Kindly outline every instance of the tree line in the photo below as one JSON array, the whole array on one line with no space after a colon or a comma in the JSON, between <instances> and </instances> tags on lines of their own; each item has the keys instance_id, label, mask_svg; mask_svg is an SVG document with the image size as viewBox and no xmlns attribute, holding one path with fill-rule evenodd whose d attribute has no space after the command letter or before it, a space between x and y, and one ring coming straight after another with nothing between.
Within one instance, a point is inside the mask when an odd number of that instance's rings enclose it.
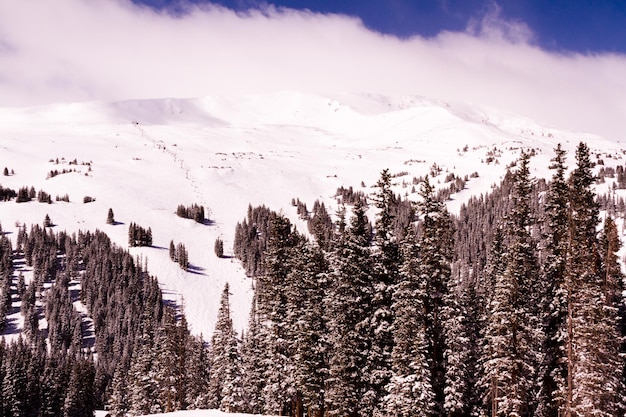
<instances>
[{"instance_id":1,"label":"tree line","mask_svg":"<svg viewBox=\"0 0 626 417\"><path fill-rule=\"evenodd\" d=\"M397 233L396 200L391 190L391 176L384 170L373 198L377 211L373 226L369 222L362 199L355 199L349 218L344 209L333 226L332 242L325 246L298 233L284 216L270 211L265 216L263 264L255 278L255 294L249 325L239 350L242 381L235 392L242 392L244 406L236 411L297 416L621 416L624 412L624 330L623 278L617 253L621 246L616 221L608 213L599 232L600 213L593 187L595 181L589 148L582 142L575 152L576 165L567 176L566 152L558 145L551 167L554 176L547 182L530 178L530 154L523 153L500 187L464 206L459 217L449 215L427 178L421 183L420 200L401 233ZM241 225L237 231L253 242L255 234L242 233ZM245 246L234 252L246 255Z\"/></svg>"}]
</instances>

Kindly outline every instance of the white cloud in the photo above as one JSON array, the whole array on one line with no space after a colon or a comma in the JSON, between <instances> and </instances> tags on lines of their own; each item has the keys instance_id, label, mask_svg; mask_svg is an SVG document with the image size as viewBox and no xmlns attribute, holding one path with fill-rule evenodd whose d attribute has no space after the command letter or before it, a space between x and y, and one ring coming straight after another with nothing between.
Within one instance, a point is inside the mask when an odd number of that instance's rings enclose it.
<instances>
[{"instance_id":1,"label":"white cloud","mask_svg":"<svg viewBox=\"0 0 626 417\"><path fill-rule=\"evenodd\" d=\"M618 139L626 139L626 132L621 125L626 115L626 57L619 55L567 55L551 53L534 46L532 33L524 23L502 19L496 5L481 19L471 23L465 33L442 33L431 40L418 37L402 40L368 31L356 18L266 7L262 10L240 14L218 7L190 7L187 14L175 16L134 5L128 0L30 0L26 1L0 0L0 106L37 104L56 101L107 100L160 97L194 97L218 94L256 93L280 90L297 90L323 93L341 91L423 95L453 101L467 101L506 109L563 127L605 134Z\"/></svg>"}]
</instances>

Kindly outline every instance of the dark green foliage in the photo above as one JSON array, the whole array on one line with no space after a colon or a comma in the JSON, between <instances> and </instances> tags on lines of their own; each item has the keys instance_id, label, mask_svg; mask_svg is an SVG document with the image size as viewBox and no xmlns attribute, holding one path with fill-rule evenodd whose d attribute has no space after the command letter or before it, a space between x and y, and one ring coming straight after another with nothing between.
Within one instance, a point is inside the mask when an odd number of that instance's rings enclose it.
<instances>
[{"instance_id":1,"label":"dark green foliage","mask_svg":"<svg viewBox=\"0 0 626 417\"><path fill-rule=\"evenodd\" d=\"M337 189L335 194L338 204L350 205L354 205L359 200L363 206L367 206L367 199L363 191L355 191L352 186L346 189L342 186Z\"/></svg>"},{"instance_id":2,"label":"dark green foliage","mask_svg":"<svg viewBox=\"0 0 626 417\"><path fill-rule=\"evenodd\" d=\"M129 238L129 246L133 247L142 246L152 246L152 233L151 228L146 229L132 222L131 222L129 226L129 230L128 234Z\"/></svg>"},{"instance_id":3,"label":"dark green foliage","mask_svg":"<svg viewBox=\"0 0 626 417\"><path fill-rule=\"evenodd\" d=\"M83 203L85 204L95 201L95 198L94 198L90 196L84 196L83 199Z\"/></svg>"},{"instance_id":4,"label":"dark green foliage","mask_svg":"<svg viewBox=\"0 0 626 417\"><path fill-rule=\"evenodd\" d=\"M373 278L372 280L373 264L370 247L371 240L368 221L361 200L356 200L350 224L336 246L334 255L335 273L330 284L327 311L329 335L328 340L332 347L329 353L329 373L325 396L326 405L329 412L340 416L371 415L374 411L376 394L370 389L369 365L368 360L372 343L369 322L372 316Z\"/></svg>"},{"instance_id":5,"label":"dark green foliage","mask_svg":"<svg viewBox=\"0 0 626 417\"><path fill-rule=\"evenodd\" d=\"M198 223L204 224L205 220L205 211L203 206L197 204L193 204L190 206L185 206L181 204L177 207L176 214L180 217L188 219L192 219Z\"/></svg>"},{"instance_id":6,"label":"dark green foliage","mask_svg":"<svg viewBox=\"0 0 626 417\"><path fill-rule=\"evenodd\" d=\"M9 171L7 167L4 167L3 174L5 176L9 176Z\"/></svg>"},{"instance_id":7,"label":"dark green foliage","mask_svg":"<svg viewBox=\"0 0 626 417\"><path fill-rule=\"evenodd\" d=\"M327 250L330 248L334 234L334 225L332 219L327 211L324 203L317 200L314 203L312 213L307 222L308 231L313 235L320 246Z\"/></svg>"},{"instance_id":8,"label":"dark green foliage","mask_svg":"<svg viewBox=\"0 0 626 417\"><path fill-rule=\"evenodd\" d=\"M222 239L218 237L215 241L214 246L214 251L216 255L218 258L222 258L224 255L224 243Z\"/></svg>"},{"instance_id":9,"label":"dark green foliage","mask_svg":"<svg viewBox=\"0 0 626 417\"><path fill-rule=\"evenodd\" d=\"M12 199L13 198L17 197L18 194L14 190L9 188L5 188L0 185L0 201L8 201Z\"/></svg>"},{"instance_id":10,"label":"dark green foliage","mask_svg":"<svg viewBox=\"0 0 626 417\"><path fill-rule=\"evenodd\" d=\"M48 214L47 213L44 219L43 226L46 227L52 227L53 225L53 224Z\"/></svg>"},{"instance_id":11,"label":"dark green foliage","mask_svg":"<svg viewBox=\"0 0 626 417\"><path fill-rule=\"evenodd\" d=\"M29 187L21 187L18 191L17 193L16 200L17 203L21 203L31 201L30 192L28 188Z\"/></svg>"},{"instance_id":12,"label":"dark green foliage","mask_svg":"<svg viewBox=\"0 0 626 417\"><path fill-rule=\"evenodd\" d=\"M169 247L169 255L171 260L178 263L181 268L186 271L188 269L189 265L188 253L184 244L180 243L176 246L172 240Z\"/></svg>"},{"instance_id":13,"label":"dark green foliage","mask_svg":"<svg viewBox=\"0 0 626 417\"><path fill-rule=\"evenodd\" d=\"M112 208L109 208L107 216L106 223L111 225L115 224L115 220L114 215Z\"/></svg>"},{"instance_id":14,"label":"dark green foliage","mask_svg":"<svg viewBox=\"0 0 626 417\"><path fill-rule=\"evenodd\" d=\"M40 190L37 194L37 198L38 202L43 203L52 204L52 199L50 195L42 190Z\"/></svg>"},{"instance_id":15,"label":"dark green foliage","mask_svg":"<svg viewBox=\"0 0 626 417\"><path fill-rule=\"evenodd\" d=\"M209 356L210 360L210 367L208 386L209 408L219 409L226 412L240 412L244 408L242 386L242 368L237 337L232 323L229 299L229 287L226 283L221 299L216 325L211 341Z\"/></svg>"},{"instance_id":16,"label":"dark green foliage","mask_svg":"<svg viewBox=\"0 0 626 417\"><path fill-rule=\"evenodd\" d=\"M247 216L242 222L237 224L235 231L235 236L233 248L235 257L242 262L248 276L256 276L264 271L264 253L266 249L270 218L273 212L265 206L255 207L249 206Z\"/></svg>"}]
</instances>

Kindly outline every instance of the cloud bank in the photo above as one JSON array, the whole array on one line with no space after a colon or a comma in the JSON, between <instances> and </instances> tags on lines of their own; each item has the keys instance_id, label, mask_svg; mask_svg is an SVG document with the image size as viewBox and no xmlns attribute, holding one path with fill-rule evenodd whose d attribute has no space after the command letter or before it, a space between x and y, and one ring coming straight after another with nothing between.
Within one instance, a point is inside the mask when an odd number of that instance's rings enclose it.
<instances>
[{"instance_id":1,"label":"cloud bank","mask_svg":"<svg viewBox=\"0 0 626 417\"><path fill-rule=\"evenodd\" d=\"M367 92L392 95L420 95L450 101L460 101L490 106L522 114L560 127L601 134L617 140L626 140L626 55L566 55L547 52L534 45L532 32L523 22L502 20L496 6L481 19L469 22L467 30L461 33L443 32L433 38L400 39L370 31L356 18L269 7L240 14L217 6L187 6L186 12L174 15L134 4L127 0L32 0L26 1L0 0L0 106L22 106L64 101L104 100L244 94L291 90L320 93L347 92Z\"/></svg>"}]
</instances>

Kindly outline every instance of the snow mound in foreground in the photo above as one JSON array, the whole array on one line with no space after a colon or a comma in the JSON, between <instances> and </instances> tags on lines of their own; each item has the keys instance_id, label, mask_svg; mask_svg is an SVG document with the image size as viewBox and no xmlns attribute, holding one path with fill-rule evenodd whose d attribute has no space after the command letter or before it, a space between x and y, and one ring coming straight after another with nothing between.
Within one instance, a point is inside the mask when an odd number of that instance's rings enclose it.
<instances>
[{"instance_id":1,"label":"snow mound in foreground","mask_svg":"<svg viewBox=\"0 0 626 417\"><path fill-rule=\"evenodd\" d=\"M178 411L169 413L149 415L144 417L247 417L258 416L256 415L236 413L227 413L217 410L189 410L185 411Z\"/></svg>"}]
</instances>

